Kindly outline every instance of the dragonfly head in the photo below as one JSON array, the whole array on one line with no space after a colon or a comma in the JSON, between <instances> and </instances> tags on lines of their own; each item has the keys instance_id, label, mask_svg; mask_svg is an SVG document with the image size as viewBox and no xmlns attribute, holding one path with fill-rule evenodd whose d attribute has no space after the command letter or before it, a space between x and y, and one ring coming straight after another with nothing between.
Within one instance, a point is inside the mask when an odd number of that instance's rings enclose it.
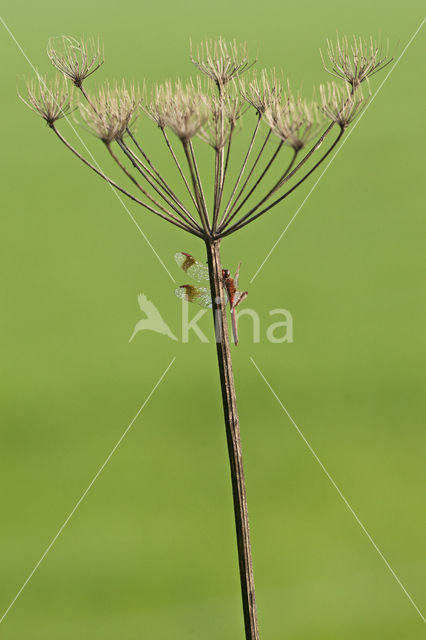
<instances>
[{"instance_id":1,"label":"dragonfly head","mask_svg":"<svg viewBox=\"0 0 426 640\"><path fill-rule=\"evenodd\" d=\"M228 279L230 277L230 273L229 269L222 269L222 276L224 279Z\"/></svg>"}]
</instances>

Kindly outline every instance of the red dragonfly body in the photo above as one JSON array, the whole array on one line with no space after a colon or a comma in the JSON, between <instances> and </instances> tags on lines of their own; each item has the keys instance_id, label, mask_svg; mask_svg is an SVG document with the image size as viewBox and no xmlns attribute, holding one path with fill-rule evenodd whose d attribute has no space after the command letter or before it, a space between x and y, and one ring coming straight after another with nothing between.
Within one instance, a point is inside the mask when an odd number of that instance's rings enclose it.
<instances>
[{"instance_id":1,"label":"red dragonfly body","mask_svg":"<svg viewBox=\"0 0 426 640\"><path fill-rule=\"evenodd\" d=\"M239 264L234 278L232 278L228 269L222 269L222 280L230 306L231 314L233 336L235 345L238 345L238 335L235 308L249 295L247 291L241 292L237 291L240 266ZM198 261L189 254L184 252L175 253L175 259L178 265L189 275L196 281L201 282L209 279L208 266ZM209 288L190 285L182 285L174 292L179 297L203 307L212 307L212 302Z\"/></svg>"},{"instance_id":2,"label":"red dragonfly body","mask_svg":"<svg viewBox=\"0 0 426 640\"><path fill-rule=\"evenodd\" d=\"M248 291L240 292L237 291L240 266L239 263L234 279L230 276L230 272L227 268L222 270L222 279L230 305L233 336L235 345L238 345L238 335L235 308L248 296Z\"/></svg>"}]
</instances>

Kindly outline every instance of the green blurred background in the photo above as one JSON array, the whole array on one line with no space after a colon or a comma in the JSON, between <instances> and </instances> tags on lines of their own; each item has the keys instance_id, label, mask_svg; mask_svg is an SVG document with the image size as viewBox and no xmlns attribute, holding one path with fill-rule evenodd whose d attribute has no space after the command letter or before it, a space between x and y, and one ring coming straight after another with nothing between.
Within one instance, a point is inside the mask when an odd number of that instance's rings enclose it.
<instances>
[{"instance_id":1,"label":"green blurred background","mask_svg":"<svg viewBox=\"0 0 426 640\"><path fill-rule=\"evenodd\" d=\"M173 296L173 283L110 189L78 162L16 97L16 84L32 73L24 57L3 26L0 41L2 64L2 160L1 271L2 275L0 476L2 491L0 563L0 611L4 611L173 357L174 365L0 627L3 640L168 639L237 640L243 637L231 494L214 345L176 342L148 331L127 342L141 315L136 298L141 291L154 301L174 331L180 332L180 305ZM241 320L241 341L234 358L244 448L261 637L266 640L417 639L425 637L422 620L250 362L253 357L421 610L424 605L424 360L425 339L424 272L424 152L419 136L426 92L420 76L425 54L425 30L417 37L252 285L248 304L262 316L262 342L253 345L248 318ZM161 80L194 74L188 59L188 42L218 35L247 41L262 66L282 66L292 82L307 88L327 80L317 50L334 32L389 37L399 54L422 20L421 2L282 2L277 0L200 3L86 2L33 4L3 0L1 14L30 59L41 70L51 70L43 50L51 35L99 35L105 44L106 62L95 79ZM233 269L242 260L241 284L245 286L311 187L312 181L260 222L223 243L224 262ZM130 204L130 209L175 279L182 281L172 255L179 249L203 257L203 245ZM269 308L286 307L294 317L294 344L273 345L264 340ZM157 130L141 122L154 158L167 162ZM110 168L100 142L85 137L103 167ZM239 144L248 136L252 125L247 115ZM212 332L208 315L200 323L206 333ZM65 122L61 130L79 145ZM384 73L375 77L374 90L385 77Z\"/></svg>"}]
</instances>

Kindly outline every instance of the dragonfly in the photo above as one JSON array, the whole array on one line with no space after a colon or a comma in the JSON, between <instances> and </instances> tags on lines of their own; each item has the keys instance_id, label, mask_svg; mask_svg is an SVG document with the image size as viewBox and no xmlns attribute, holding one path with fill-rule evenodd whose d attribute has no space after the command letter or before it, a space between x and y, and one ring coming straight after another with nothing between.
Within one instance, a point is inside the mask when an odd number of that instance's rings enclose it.
<instances>
[{"instance_id":1,"label":"dragonfly","mask_svg":"<svg viewBox=\"0 0 426 640\"><path fill-rule=\"evenodd\" d=\"M248 295L247 291L241 292L237 290L241 262L237 268L234 278L232 278L228 269L222 269L222 280L230 307L232 324L232 332L235 345L238 345L238 336L237 323L235 309ZM177 252L174 257L177 263L183 270L187 274L194 280L201 283L209 280L209 273L207 264L200 262L188 253L182 252ZM179 286L175 291L175 295L180 298L198 305L205 308L212 308L212 299L209 287L201 287L188 284Z\"/></svg>"}]
</instances>

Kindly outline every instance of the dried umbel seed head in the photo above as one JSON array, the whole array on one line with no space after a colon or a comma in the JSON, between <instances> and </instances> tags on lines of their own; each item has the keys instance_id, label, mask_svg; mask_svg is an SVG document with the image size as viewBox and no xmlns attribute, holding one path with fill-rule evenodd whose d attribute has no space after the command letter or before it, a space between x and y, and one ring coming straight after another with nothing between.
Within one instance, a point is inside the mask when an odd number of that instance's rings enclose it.
<instances>
[{"instance_id":1,"label":"dried umbel seed head","mask_svg":"<svg viewBox=\"0 0 426 640\"><path fill-rule=\"evenodd\" d=\"M208 119L198 133L199 137L213 147L214 149L219 150L223 148L228 140L231 133L235 128L238 121L241 117L244 105L242 98L237 94L233 95L226 95L222 97L214 96L206 97L206 103L208 107L210 115Z\"/></svg>"},{"instance_id":2,"label":"dried umbel seed head","mask_svg":"<svg viewBox=\"0 0 426 640\"><path fill-rule=\"evenodd\" d=\"M28 81L26 85L27 91L27 100L19 95L23 102L44 119L50 127L59 119L66 116L71 111L70 100L71 96L65 79L58 74L53 80L47 80L46 77L37 74L37 77Z\"/></svg>"},{"instance_id":3,"label":"dried umbel seed head","mask_svg":"<svg viewBox=\"0 0 426 640\"><path fill-rule=\"evenodd\" d=\"M166 101L166 95L171 91L171 87L169 90L169 82L164 85L156 85L152 88L150 98L149 100L145 98L143 108L148 115L157 125L160 129L164 129L166 126L165 109ZM146 97L146 88L144 91Z\"/></svg>"},{"instance_id":4,"label":"dried umbel seed head","mask_svg":"<svg viewBox=\"0 0 426 640\"><path fill-rule=\"evenodd\" d=\"M314 100L309 101L299 95L294 96L289 89L283 102L277 99L265 110L264 118L274 134L297 152L301 149L317 134L320 124L320 115L317 104Z\"/></svg>"},{"instance_id":5,"label":"dried umbel seed head","mask_svg":"<svg viewBox=\"0 0 426 640\"><path fill-rule=\"evenodd\" d=\"M84 121L91 131L106 144L110 144L114 140L118 140L122 139L127 129L132 126L136 119L138 110L140 103L140 97L139 90L132 86L128 90L124 82L120 85L115 84L111 86L107 83L98 90L97 94L89 96L89 102L79 101L79 111Z\"/></svg>"},{"instance_id":6,"label":"dried umbel seed head","mask_svg":"<svg viewBox=\"0 0 426 640\"><path fill-rule=\"evenodd\" d=\"M260 116L277 101L281 98L282 92L282 83L278 78L274 70L270 71L262 70L259 77L255 72L250 80L244 78L240 79L240 90L243 97L251 106L255 108Z\"/></svg>"},{"instance_id":7,"label":"dried umbel seed head","mask_svg":"<svg viewBox=\"0 0 426 640\"><path fill-rule=\"evenodd\" d=\"M348 84L338 85L334 82L320 86L321 104L321 110L325 115L344 129L359 115L369 99L365 100L361 90L359 88L354 95L350 90Z\"/></svg>"},{"instance_id":8,"label":"dried umbel seed head","mask_svg":"<svg viewBox=\"0 0 426 640\"><path fill-rule=\"evenodd\" d=\"M237 123L240 119L244 111L244 102L241 97L237 95L233 96L228 95L225 99L223 105L225 118L233 128Z\"/></svg>"},{"instance_id":9,"label":"dried umbel seed head","mask_svg":"<svg viewBox=\"0 0 426 640\"><path fill-rule=\"evenodd\" d=\"M146 107L148 112L161 128L168 127L185 143L196 135L207 121L210 115L208 99L202 91L199 83L195 86L193 82L183 84L178 80L174 86L169 82L155 88L153 97L150 104Z\"/></svg>"},{"instance_id":10,"label":"dried umbel seed head","mask_svg":"<svg viewBox=\"0 0 426 640\"><path fill-rule=\"evenodd\" d=\"M330 69L326 64L322 51L320 51L325 70L329 73L346 81L355 89L364 81L391 63L393 59L388 56L388 46L385 54L383 51L381 45L371 38L368 42L360 37L353 36L351 43L346 36L342 38L337 37L336 44L327 39L327 56L329 60Z\"/></svg>"},{"instance_id":11,"label":"dried umbel seed head","mask_svg":"<svg viewBox=\"0 0 426 640\"><path fill-rule=\"evenodd\" d=\"M91 75L103 64L104 60L103 49L100 45L99 41L93 39L85 40L84 39L78 40L72 37L66 36L62 36L49 39L47 50L47 54L51 62L61 73L72 81L75 86L81 87L84 80Z\"/></svg>"},{"instance_id":12,"label":"dried umbel seed head","mask_svg":"<svg viewBox=\"0 0 426 640\"><path fill-rule=\"evenodd\" d=\"M191 42L191 61L202 73L215 82L217 86L221 89L227 85L232 80L238 77L249 69L257 61L249 62L248 53L246 44L238 44L234 41L229 43L220 38L216 40L209 40L204 42L199 45L194 54Z\"/></svg>"}]
</instances>

